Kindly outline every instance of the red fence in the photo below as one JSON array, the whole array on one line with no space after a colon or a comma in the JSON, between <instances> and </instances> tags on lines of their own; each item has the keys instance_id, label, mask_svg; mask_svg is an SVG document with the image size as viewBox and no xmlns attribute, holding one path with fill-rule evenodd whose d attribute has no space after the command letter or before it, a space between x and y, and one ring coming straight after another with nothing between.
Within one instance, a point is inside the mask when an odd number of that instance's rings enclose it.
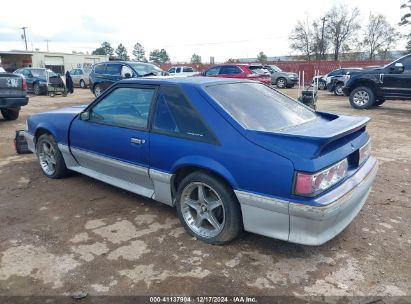
<instances>
[{"instance_id":1,"label":"red fence","mask_svg":"<svg viewBox=\"0 0 411 304\"><path fill-rule=\"evenodd\" d=\"M332 71L341 67L346 67L344 68L353 67L380 66L389 63L389 61L272 61L265 64L273 64L279 67L284 71L289 72L294 72L296 73L304 71L306 81L310 82L316 72L321 75L326 74ZM188 66L192 66L196 71L203 71L214 65L206 64L162 64L161 67L164 70L168 70L170 67L180 65Z\"/></svg>"}]
</instances>

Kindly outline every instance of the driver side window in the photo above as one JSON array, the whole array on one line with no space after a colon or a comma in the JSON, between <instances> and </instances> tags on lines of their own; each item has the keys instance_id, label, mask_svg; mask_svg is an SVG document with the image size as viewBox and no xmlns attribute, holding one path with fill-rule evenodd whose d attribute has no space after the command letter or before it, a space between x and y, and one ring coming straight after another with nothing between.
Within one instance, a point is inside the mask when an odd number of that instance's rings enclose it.
<instances>
[{"instance_id":1,"label":"driver side window","mask_svg":"<svg viewBox=\"0 0 411 304\"><path fill-rule=\"evenodd\" d=\"M219 65L218 67L214 67L209 69L209 70L206 71L205 75L208 76L213 76L219 74L220 69Z\"/></svg>"},{"instance_id":2,"label":"driver side window","mask_svg":"<svg viewBox=\"0 0 411 304\"><path fill-rule=\"evenodd\" d=\"M410 56L406 58L400 63L402 63L404 67L404 72L402 73L407 74L411 74L411 56Z\"/></svg>"},{"instance_id":3,"label":"driver side window","mask_svg":"<svg viewBox=\"0 0 411 304\"><path fill-rule=\"evenodd\" d=\"M153 98L155 92L155 88L146 88L118 88L113 91L92 108L90 112L90 121L97 123L99 123L134 129L147 129L148 118Z\"/></svg>"}]
</instances>

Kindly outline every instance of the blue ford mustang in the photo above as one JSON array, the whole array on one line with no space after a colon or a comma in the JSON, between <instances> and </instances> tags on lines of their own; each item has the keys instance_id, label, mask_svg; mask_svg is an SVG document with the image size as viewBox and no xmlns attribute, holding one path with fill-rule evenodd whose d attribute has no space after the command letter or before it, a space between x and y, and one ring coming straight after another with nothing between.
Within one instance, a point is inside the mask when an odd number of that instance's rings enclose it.
<instances>
[{"instance_id":1,"label":"blue ford mustang","mask_svg":"<svg viewBox=\"0 0 411 304\"><path fill-rule=\"evenodd\" d=\"M377 161L370 153L370 140L365 128L369 118L347 116L315 112L296 101L260 83L241 80L193 77L189 78L130 79L118 82L87 106L72 107L29 116L24 134L32 151L36 153L42 170L48 178L63 178L73 170L127 190L176 207L178 216L188 233L207 243L222 244L233 240L243 230L300 244L319 245L331 239L343 230L359 212L366 200L377 172Z\"/></svg>"}]
</instances>

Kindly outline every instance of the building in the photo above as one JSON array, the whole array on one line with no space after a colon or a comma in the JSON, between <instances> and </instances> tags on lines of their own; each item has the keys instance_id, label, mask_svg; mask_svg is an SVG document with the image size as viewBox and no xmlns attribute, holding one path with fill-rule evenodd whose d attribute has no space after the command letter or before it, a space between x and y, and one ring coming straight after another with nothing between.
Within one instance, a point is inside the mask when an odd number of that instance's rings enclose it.
<instances>
[{"instance_id":1,"label":"building","mask_svg":"<svg viewBox=\"0 0 411 304\"><path fill-rule=\"evenodd\" d=\"M12 72L21 67L35 67L48 68L57 73L63 74L67 71L69 71L74 68L90 67L92 65L98 62L109 61L109 55L92 55L77 53L59 53L36 51L33 52L29 51L0 51L0 64L7 72Z\"/></svg>"}]
</instances>

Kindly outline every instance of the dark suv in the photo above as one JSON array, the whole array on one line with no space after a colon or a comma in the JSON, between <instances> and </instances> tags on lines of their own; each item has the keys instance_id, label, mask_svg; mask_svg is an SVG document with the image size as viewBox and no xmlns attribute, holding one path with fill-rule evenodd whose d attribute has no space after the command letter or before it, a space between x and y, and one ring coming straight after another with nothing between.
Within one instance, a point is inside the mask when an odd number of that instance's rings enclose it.
<instances>
[{"instance_id":1,"label":"dark suv","mask_svg":"<svg viewBox=\"0 0 411 304\"><path fill-rule=\"evenodd\" d=\"M358 109L364 109L383 104L387 100L392 99L407 100L411 100L411 54L408 54L391 63L381 67L367 68L358 71L352 72L347 75L347 80L343 89L345 95L349 96L351 106Z\"/></svg>"},{"instance_id":2,"label":"dark suv","mask_svg":"<svg viewBox=\"0 0 411 304\"><path fill-rule=\"evenodd\" d=\"M131 78L151 76L164 76L169 74L153 64L138 62L114 61L108 62L99 63L94 65L89 77L89 85L90 89L96 97L98 96L114 83L122 79L127 78Z\"/></svg>"}]
</instances>

